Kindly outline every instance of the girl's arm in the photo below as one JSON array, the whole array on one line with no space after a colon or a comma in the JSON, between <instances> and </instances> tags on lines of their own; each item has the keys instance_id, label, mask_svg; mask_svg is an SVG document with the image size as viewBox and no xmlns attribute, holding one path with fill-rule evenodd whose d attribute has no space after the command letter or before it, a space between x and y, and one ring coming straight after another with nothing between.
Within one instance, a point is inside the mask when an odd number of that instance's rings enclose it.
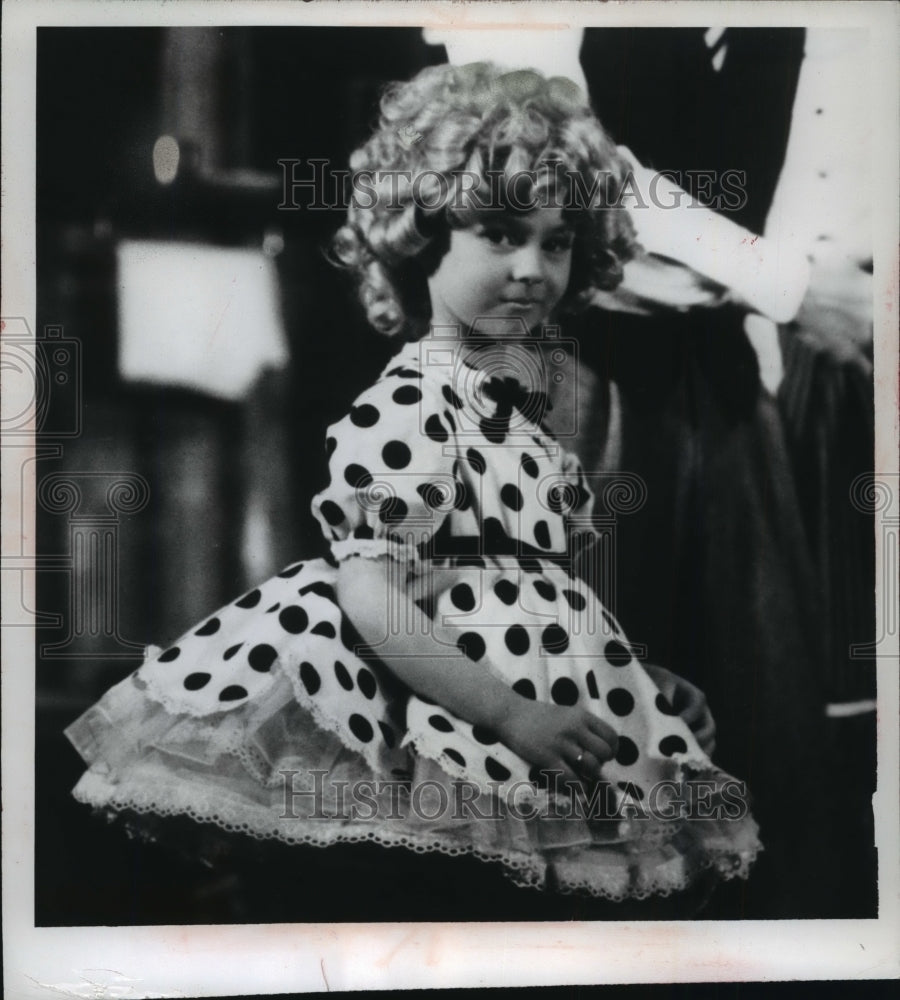
<instances>
[{"instance_id":1,"label":"girl's arm","mask_svg":"<svg viewBox=\"0 0 900 1000\"><path fill-rule=\"evenodd\" d=\"M585 709L550 705L526 699L483 666L455 654L454 635L438 621L431 622L414 602L413 592L398 577L398 568L385 556L379 559L351 558L341 562L337 584L338 601L366 643L372 646L391 672L416 692L433 700L460 718L493 730L504 744L531 764L545 770L561 771L567 781L602 780L600 765L617 751L617 736L612 728ZM387 621L397 617L406 627L389 632Z\"/></svg>"}]
</instances>

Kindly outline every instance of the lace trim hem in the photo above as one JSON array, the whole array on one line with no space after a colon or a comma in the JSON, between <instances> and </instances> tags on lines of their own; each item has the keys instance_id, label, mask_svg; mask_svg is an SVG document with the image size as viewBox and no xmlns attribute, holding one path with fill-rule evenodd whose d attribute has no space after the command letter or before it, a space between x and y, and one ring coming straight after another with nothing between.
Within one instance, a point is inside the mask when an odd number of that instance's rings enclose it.
<instances>
[{"instance_id":1,"label":"lace trim hem","mask_svg":"<svg viewBox=\"0 0 900 1000\"><path fill-rule=\"evenodd\" d=\"M385 538L379 539L362 539L349 538L331 542L331 553L339 563L353 556L376 560L386 555L396 561L412 563L418 561L419 555L414 545Z\"/></svg>"},{"instance_id":2,"label":"lace trim hem","mask_svg":"<svg viewBox=\"0 0 900 1000\"><path fill-rule=\"evenodd\" d=\"M618 845L607 847L593 845L547 849L543 854L510 846L497 846L465 839L455 841L446 829L437 832L405 826L397 830L353 820L326 823L301 817L289 824L263 806L249 819L247 803L230 803L225 796L214 803L198 801L188 785L169 788L169 802L163 805L141 785L126 791L109 782L103 772L88 770L72 793L78 801L114 816L127 811L164 817L184 815L199 823L212 824L227 832L247 835L256 840L276 840L289 844L323 847L349 843L373 842L385 847L402 847L420 854L434 852L449 856L470 855L482 861L502 864L504 874L517 885L569 894L582 894L615 902L668 895L688 888L703 874L713 868L720 879L745 878L762 847L755 838L755 823L742 827L744 847L732 844L722 850L694 848L683 855L670 846L654 853L634 854Z\"/></svg>"}]
</instances>

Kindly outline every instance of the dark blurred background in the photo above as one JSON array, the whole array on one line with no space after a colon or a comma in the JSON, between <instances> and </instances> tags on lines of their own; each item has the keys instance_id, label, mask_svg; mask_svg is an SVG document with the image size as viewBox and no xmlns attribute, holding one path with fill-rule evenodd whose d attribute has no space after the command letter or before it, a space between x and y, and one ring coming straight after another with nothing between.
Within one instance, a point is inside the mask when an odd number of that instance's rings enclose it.
<instances>
[{"instance_id":1,"label":"dark blurred background","mask_svg":"<svg viewBox=\"0 0 900 1000\"><path fill-rule=\"evenodd\" d=\"M325 159L339 169L371 129L382 85L447 59L443 47L424 45L419 28L38 29L37 98L37 326L66 342L80 364L77 377L52 387L52 420L41 440L62 445L60 454L38 460L37 478L49 487L38 506L38 554L56 565L38 574L38 608L60 620L37 629L36 922L43 925L177 923L253 920L472 919L482 915L462 890L442 907L424 898L445 879L439 860L408 862L404 876L414 888L403 895L393 874L382 875L367 904L322 887L372 879L379 860L367 850L339 861L291 848L317 876L316 890L286 899L249 883L255 865L278 863L286 848L248 854L240 867L209 869L154 849L99 821L69 795L84 766L61 732L109 687L138 666L145 644L166 645L211 610L294 559L322 554L324 544L308 503L326 481L325 430L387 361L391 347L368 331L347 280L325 260L323 248L343 217L341 211L284 210L281 159ZM612 133L650 163L648 143L658 150L654 165L682 165L683 147L694 146L701 167L748 165L756 192L737 221L760 230L782 162L760 153L784 143L803 32L758 34L751 40L771 53L777 71L763 74L768 92L744 93L740 44L732 44L733 84L715 91L715 117L728 118L740 94L749 117L737 149L688 106L714 91L683 62L702 42L698 33L621 30L587 36L582 56L595 104ZM237 317L227 349L232 368L253 373L249 385L231 394L202 389L206 375L195 370L169 380L122 373L123 352L137 337L154 337L155 316L169 306L165 284L153 288L157 301L121 270L121 246L132 241L250 253L277 275L275 310L286 347L285 364L260 365L255 313ZM843 819L866 855L831 901L842 916L874 915L874 887L869 827ZM499 892L494 918L585 917L577 901L551 913ZM627 322L618 359L623 382L631 364L640 395L658 393L639 350L627 349ZM768 915L733 889L710 917ZM848 776L875 766L864 728L859 756L844 760ZM809 531L824 532L818 495L807 476ZM871 608L864 604L845 630L865 640ZM177 140L177 171L162 155L158 141L167 135ZM140 291L142 314L123 323L123 304ZM869 528L862 522L844 544L851 553ZM693 90L676 94L664 81L674 77ZM643 100L656 108L652 121L635 110ZM629 75L640 66L644 98ZM801 901L775 916L802 915ZM854 460L863 471L872 465L866 452ZM871 581L867 556L856 573ZM782 116L765 113L778 98ZM858 408L865 439L865 399ZM834 496L847 496L842 478Z\"/></svg>"}]
</instances>

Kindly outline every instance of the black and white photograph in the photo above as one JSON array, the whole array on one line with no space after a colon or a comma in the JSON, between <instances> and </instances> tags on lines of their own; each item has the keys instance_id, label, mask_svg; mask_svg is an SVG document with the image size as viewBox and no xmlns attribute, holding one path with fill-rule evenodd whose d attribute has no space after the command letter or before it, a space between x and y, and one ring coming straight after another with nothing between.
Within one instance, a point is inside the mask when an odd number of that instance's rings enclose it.
<instances>
[{"instance_id":1,"label":"black and white photograph","mask_svg":"<svg viewBox=\"0 0 900 1000\"><path fill-rule=\"evenodd\" d=\"M897 524L897 8L887 4L658 4L58 4L9 4L4 25L3 569L4 913L26 923L21 941L91 941L65 990L127 988L131 996L250 992L395 986L551 983L556 965L527 950L544 933L580 957L568 983L668 981L643 963L684 961L681 980L806 978L897 976ZM253 988L246 954L278 955L306 933L308 965ZM404 948L400 925L448 942L406 979L379 952ZM542 969L477 975L499 933ZM179 979L149 958L162 943L188 964L202 951L211 978ZM37 961L10 995L39 997ZM623 949L592 966L594 949Z\"/></svg>"}]
</instances>

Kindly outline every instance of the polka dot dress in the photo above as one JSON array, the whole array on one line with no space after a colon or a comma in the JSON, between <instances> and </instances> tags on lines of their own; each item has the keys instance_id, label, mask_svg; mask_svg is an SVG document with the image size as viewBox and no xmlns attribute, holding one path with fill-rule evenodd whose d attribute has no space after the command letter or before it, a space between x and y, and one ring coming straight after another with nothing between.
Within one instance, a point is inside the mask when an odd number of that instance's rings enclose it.
<instances>
[{"instance_id":1,"label":"polka dot dress","mask_svg":"<svg viewBox=\"0 0 900 1000\"><path fill-rule=\"evenodd\" d=\"M406 346L326 437L331 483L313 502L313 511L331 545L332 559L297 562L210 616L139 670L134 679L146 698L197 731L213 722L238 745L238 752L274 759L278 750L240 747L265 704L284 704L283 688L302 711L309 731L289 738L328 748L320 766L330 769L337 748L360 757L375 776L410 776L419 761L445 777L473 783L484 795L502 796L514 786L539 795L543 778L485 727L468 723L437 704L409 692L363 642L336 596L337 567L343 560L374 559L414 594L423 623L440 622L453 641L434 645L451 671L464 657L505 680L519 697L564 706L583 706L610 724L620 734L617 757L603 767L616 796L641 801L657 783L678 777L682 763L711 768L685 725L635 659L619 626L574 569L577 551L593 541L590 517L593 500L580 466L541 425L542 401L510 379L500 379L474 367L466 371L465 393L453 366L429 365L418 344Z\"/></svg>"},{"instance_id":2,"label":"polka dot dress","mask_svg":"<svg viewBox=\"0 0 900 1000\"><path fill-rule=\"evenodd\" d=\"M565 706L583 705L612 725L620 735L618 756L606 767L610 780L640 797L645 787L674 773L672 761L682 754L702 758L690 733L637 664L617 623L573 570L573 547L566 525L579 522L588 529L592 501L580 466L551 436L508 401L516 386L493 387L473 371L466 398L482 401L481 412L469 412L450 380L421 363L418 345L411 345L392 362L381 379L358 399L345 419L328 430L331 482L312 505L338 559L388 557L393 571L414 574L422 611L454 632L456 649L434 646L452 671L455 659L466 657L501 675L520 696ZM275 664L289 673L297 695L317 719L378 769L402 766L401 744L438 762L450 775L483 784L534 781L535 773L491 733L401 689L406 727L397 731L398 706L390 703L399 687L356 635L349 617L337 606L335 567L321 560L295 564L215 614L140 671L150 691L172 711L201 715L232 709L260 696L272 682ZM429 584L429 566L451 581L436 593Z\"/></svg>"}]
</instances>

